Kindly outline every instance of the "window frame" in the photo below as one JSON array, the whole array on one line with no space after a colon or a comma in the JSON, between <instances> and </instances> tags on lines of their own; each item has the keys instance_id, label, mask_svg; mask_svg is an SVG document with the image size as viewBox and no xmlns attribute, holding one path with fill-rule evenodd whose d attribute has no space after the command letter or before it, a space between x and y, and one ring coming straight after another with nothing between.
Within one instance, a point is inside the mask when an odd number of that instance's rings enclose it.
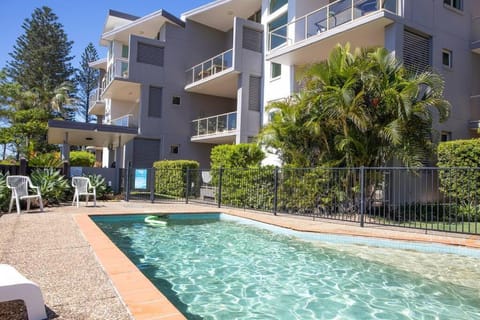
<instances>
[{"instance_id":1,"label":"window frame","mask_svg":"<svg viewBox=\"0 0 480 320\"><path fill-rule=\"evenodd\" d=\"M270 70L270 74L271 80L275 80L281 78L282 74L282 65L278 63L272 62L271 61ZM278 67L278 74L274 74L274 70L277 70ZM275 66L275 69L274 67Z\"/></svg>"},{"instance_id":2,"label":"window frame","mask_svg":"<svg viewBox=\"0 0 480 320\"><path fill-rule=\"evenodd\" d=\"M288 0L270 0L269 2L268 9L269 14L272 14L278 11L284 7L284 6L288 5ZM280 6L275 6L276 2L281 3ZM283 1L286 2L282 4ZM273 6L273 11L272 8L272 4Z\"/></svg>"},{"instance_id":3,"label":"window frame","mask_svg":"<svg viewBox=\"0 0 480 320\"><path fill-rule=\"evenodd\" d=\"M464 5L463 4L463 0L443 0L443 5L449 8L454 9L454 10L463 12Z\"/></svg>"},{"instance_id":4,"label":"window frame","mask_svg":"<svg viewBox=\"0 0 480 320\"><path fill-rule=\"evenodd\" d=\"M443 49L442 50L442 66L446 68L451 69L453 68L453 54L451 50L445 48ZM446 55L448 60L447 64L445 64L445 59Z\"/></svg>"}]
</instances>

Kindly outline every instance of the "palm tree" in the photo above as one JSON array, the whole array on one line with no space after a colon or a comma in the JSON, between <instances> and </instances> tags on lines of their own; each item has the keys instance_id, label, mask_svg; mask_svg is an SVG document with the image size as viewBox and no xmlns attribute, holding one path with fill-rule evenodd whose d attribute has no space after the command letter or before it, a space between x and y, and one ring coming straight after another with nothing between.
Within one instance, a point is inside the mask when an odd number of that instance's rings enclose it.
<instances>
[{"instance_id":1,"label":"palm tree","mask_svg":"<svg viewBox=\"0 0 480 320\"><path fill-rule=\"evenodd\" d=\"M289 164L301 163L308 166L328 165L356 167L361 166L383 166L389 161L397 157L405 166L419 166L433 151L431 139L432 133L432 115L434 111L438 112L440 122L448 117L450 105L443 97L443 81L440 76L430 72L411 74L386 49L362 50L358 49L352 53L348 45L343 47L339 45L332 52L328 60L308 67L303 71L301 81L303 90L290 99L272 104L268 110L278 110L272 122L265 127L260 140L266 145L279 149L284 161Z\"/></svg>"}]
</instances>

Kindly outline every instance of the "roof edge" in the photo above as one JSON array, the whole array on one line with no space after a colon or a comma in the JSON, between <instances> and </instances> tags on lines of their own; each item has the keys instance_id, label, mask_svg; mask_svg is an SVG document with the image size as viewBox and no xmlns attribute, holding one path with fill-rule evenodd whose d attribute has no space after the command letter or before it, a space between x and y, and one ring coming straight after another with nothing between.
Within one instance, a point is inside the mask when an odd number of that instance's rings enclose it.
<instances>
[{"instance_id":1,"label":"roof edge","mask_svg":"<svg viewBox=\"0 0 480 320\"><path fill-rule=\"evenodd\" d=\"M126 13L110 9L109 10L108 15L116 17L133 21L138 19L141 17L136 16Z\"/></svg>"}]
</instances>

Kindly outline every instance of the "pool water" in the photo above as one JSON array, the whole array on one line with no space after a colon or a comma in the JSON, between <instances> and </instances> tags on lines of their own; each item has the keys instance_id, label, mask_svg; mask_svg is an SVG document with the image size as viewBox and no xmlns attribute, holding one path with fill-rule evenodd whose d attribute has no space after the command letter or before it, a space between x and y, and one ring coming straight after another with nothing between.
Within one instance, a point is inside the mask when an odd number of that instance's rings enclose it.
<instances>
[{"instance_id":1,"label":"pool water","mask_svg":"<svg viewBox=\"0 0 480 320\"><path fill-rule=\"evenodd\" d=\"M144 216L116 217L94 217L95 221L113 241L188 319L426 319L480 319L480 258L441 253L431 253L397 249L306 240L243 223L220 219L218 214L197 216L195 220L186 219L184 214L171 219L167 227L150 227L143 222Z\"/></svg>"}]
</instances>

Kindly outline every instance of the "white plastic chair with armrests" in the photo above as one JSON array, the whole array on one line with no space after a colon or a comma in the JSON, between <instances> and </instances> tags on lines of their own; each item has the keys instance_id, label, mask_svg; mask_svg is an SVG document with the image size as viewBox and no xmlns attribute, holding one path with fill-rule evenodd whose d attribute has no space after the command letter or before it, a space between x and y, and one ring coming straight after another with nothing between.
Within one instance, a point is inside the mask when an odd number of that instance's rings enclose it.
<instances>
[{"instance_id":1,"label":"white plastic chair with armrests","mask_svg":"<svg viewBox=\"0 0 480 320\"><path fill-rule=\"evenodd\" d=\"M30 200L37 198L39 202L39 206L41 211L43 212L43 203L39 187L33 185L29 177L25 176L15 175L7 176L7 187L11 189L11 198L9 208L9 213L11 212L14 201L15 201L18 215L21 213L20 200L27 200L27 211L31 210L30 209ZM36 191L34 194L29 194L29 189Z\"/></svg>"},{"instance_id":2,"label":"white plastic chair with armrests","mask_svg":"<svg viewBox=\"0 0 480 320\"><path fill-rule=\"evenodd\" d=\"M82 195L86 197L86 204L88 207L88 204L89 196L93 196L94 202L94 206L96 206L96 187L92 185L88 177L72 177L72 185L75 189L74 194L72 205L73 206L76 200L76 206L79 207L79 199Z\"/></svg>"}]
</instances>

